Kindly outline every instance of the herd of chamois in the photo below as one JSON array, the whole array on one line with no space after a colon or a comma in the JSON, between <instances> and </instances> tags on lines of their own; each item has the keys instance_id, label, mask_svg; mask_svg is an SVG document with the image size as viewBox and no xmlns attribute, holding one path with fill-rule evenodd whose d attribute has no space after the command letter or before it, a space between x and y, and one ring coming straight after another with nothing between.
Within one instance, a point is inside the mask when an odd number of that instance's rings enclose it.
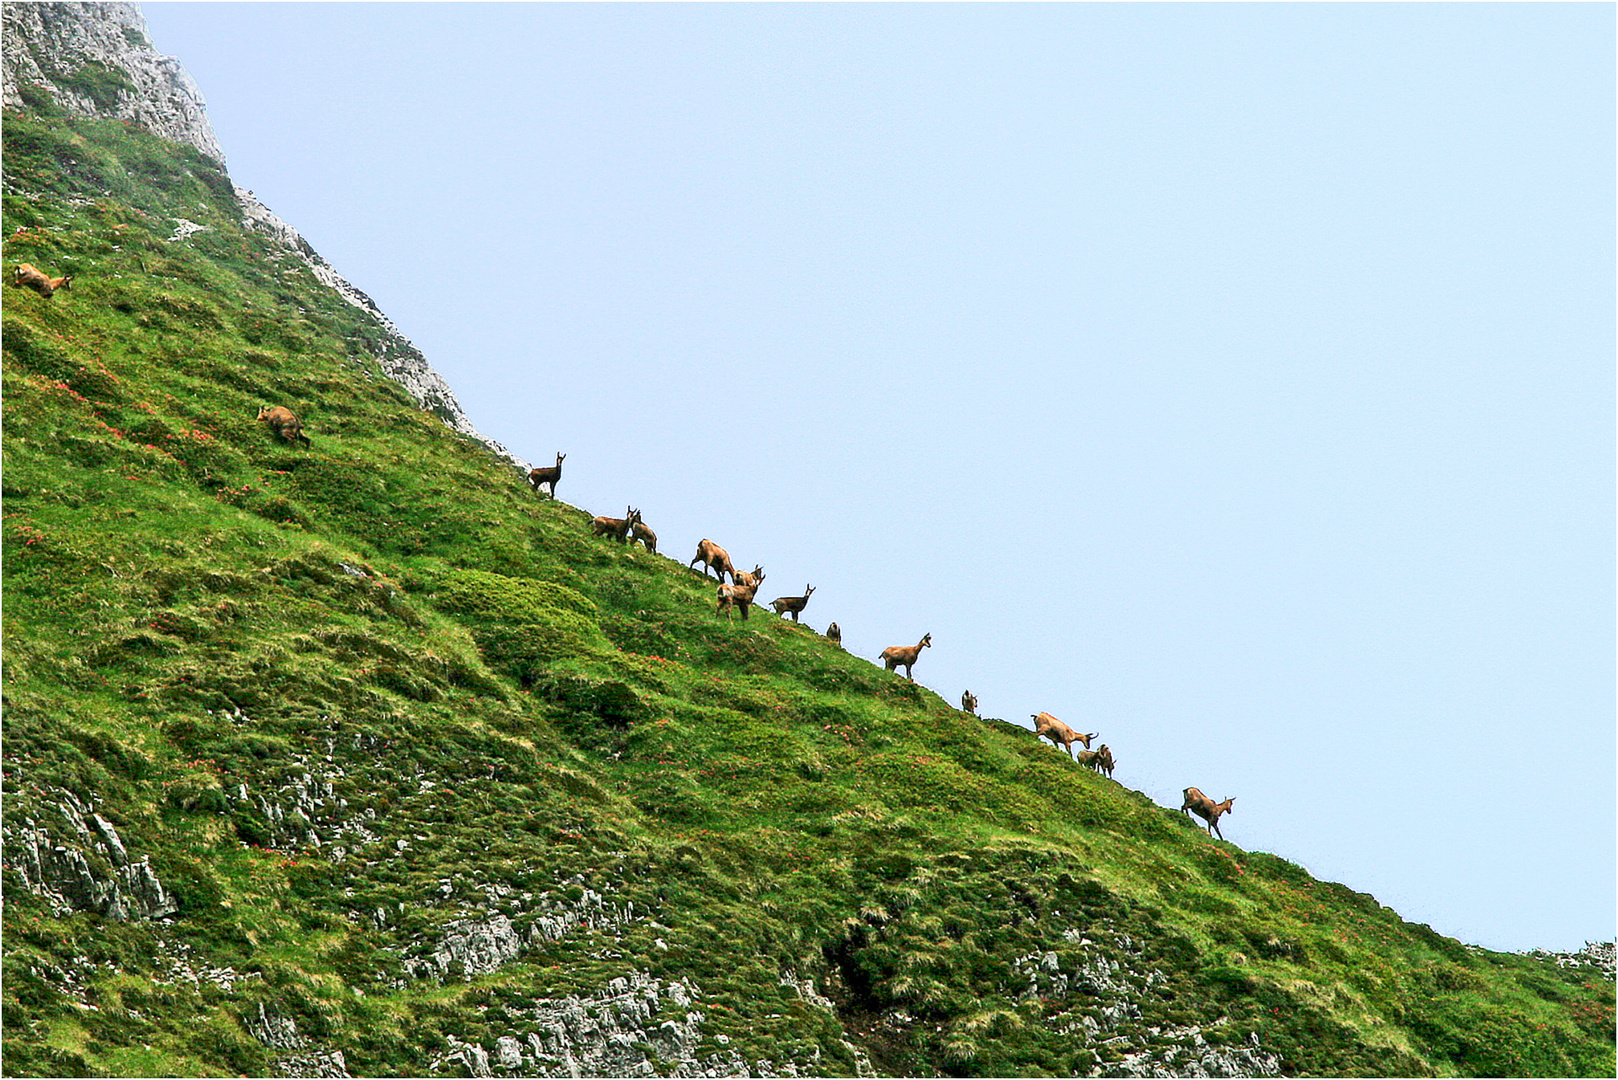
<instances>
[{"instance_id":1,"label":"herd of chamois","mask_svg":"<svg viewBox=\"0 0 1618 1080\"><path fill-rule=\"evenodd\" d=\"M726 549L704 537L687 567L701 566L704 578L711 569L718 583L716 613L728 618L733 608L746 620L765 576L760 563L751 572L737 571ZM1031 715L1035 733L1067 751L1075 761L1111 779L1116 762L1108 744L1091 751L1091 742L1098 733L1079 733L1046 711ZM639 510L627 506L624 519L599 516L590 522L593 536L610 536L622 543L641 541L649 552L656 554L656 535L642 522ZM1206 821L1210 835L1219 834L1218 819L1233 808L1233 797L1217 803L1192 786L1183 790L1182 814L1195 814ZM913 646L891 646L881 651L880 658L890 673L902 666L913 683L913 668L923 649L932 645L930 632ZM527 479L536 493L546 484L553 499L565 454L558 452L554 466L532 468ZM776 615L789 615L797 623L815 588L810 583L801 597L779 597L770 603ZM961 710L976 717L978 700L968 689L961 697ZM841 646L841 630L836 621L829 624L824 636ZM1075 753L1071 746L1077 741L1084 749Z\"/></svg>"},{"instance_id":2,"label":"herd of chamois","mask_svg":"<svg viewBox=\"0 0 1618 1080\"><path fill-rule=\"evenodd\" d=\"M716 613L728 618L732 609L737 610L746 621L766 574L758 563L751 572L737 571L728 553L716 543L703 538L688 565L693 568L700 562L704 576L712 569L718 582ZM1036 736L1048 738L1081 764L1111 778L1115 761L1106 743L1093 751L1089 748L1097 733L1080 734L1046 711L1031 715ZM639 509L627 506L624 518L597 516L589 523L594 537L608 536L622 544L641 543L649 553L657 554L657 534L643 522ZM312 445L298 417L286 406L261 405L256 417L284 441ZM1223 838L1217 824L1221 815L1232 811L1233 797L1217 803L1192 786L1183 790L1182 812L1205 819L1209 833ZM70 290L72 275L53 278L29 263L15 265L11 285L33 290L48 301L57 291ZM922 650L932 645L930 632L915 645L886 647L879 656L889 673L902 666L913 683L913 668ZM554 500L566 454L558 451L554 465L532 468L526 478L536 494L545 486ZM815 588L809 583L802 596L777 598L769 603L778 616L789 615L797 623ZM962 694L961 710L977 716L977 698L968 690ZM835 621L825 631L826 638L841 647L841 630ZM1077 741L1085 748L1075 754L1071 746Z\"/></svg>"}]
</instances>

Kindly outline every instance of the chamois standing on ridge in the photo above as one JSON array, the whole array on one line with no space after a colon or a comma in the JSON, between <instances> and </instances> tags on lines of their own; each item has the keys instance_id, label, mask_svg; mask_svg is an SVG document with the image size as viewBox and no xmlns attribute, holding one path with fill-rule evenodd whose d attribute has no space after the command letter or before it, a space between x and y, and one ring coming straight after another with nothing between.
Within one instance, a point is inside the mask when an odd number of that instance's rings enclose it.
<instances>
[{"instance_id":1,"label":"chamois standing on ridge","mask_svg":"<svg viewBox=\"0 0 1618 1080\"><path fill-rule=\"evenodd\" d=\"M840 647L842 638L840 628L835 621L829 624L825 632L826 638Z\"/></svg>"},{"instance_id":2,"label":"chamois standing on ridge","mask_svg":"<svg viewBox=\"0 0 1618 1080\"><path fill-rule=\"evenodd\" d=\"M1181 811L1189 816L1194 813L1206 821L1210 835L1217 835L1222 840L1222 833L1218 828L1218 818L1226 812L1233 812L1233 796L1217 804L1195 787L1189 787L1183 790L1183 802Z\"/></svg>"},{"instance_id":3,"label":"chamois standing on ridge","mask_svg":"<svg viewBox=\"0 0 1618 1080\"><path fill-rule=\"evenodd\" d=\"M639 511L626 506L626 517L622 519L603 516L596 516L591 523L592 535L597 536L610 536L622 543L628 543L628 537L634 523L639 520Z\"/></svg>"},{"instance_id":4,"label":"chamois standing on ridge","mask_svg":"<svg viewBox=\"0 0 1618 1080\"><path fill-rule=\"evenodd\" d=\"M703 573L705 577L709 568L714 570L719 581L723 582L727 573L734 579L735 571L728 554L723 548L710 540L704 539L699 542L696 556L689 562L692 567L699 561L704 564Z\"/></svg>"},{"instance_id":5,"label":"chamois standing on ridge","mask_svg":"<svg viewBox=\"0 0 1618 1080\"><path fill-rule=\"evenodd\" d=\"M777 615L790 614L794 622L799 622L799 614L805 608L814 589L813 585L806 585L806 593L800 597L779 597L770 603Z\"/></svg>"},{"instance_id":6,"label":"chamois standing on ridge","mask_svg":"<svg viewBox=\"0 0 1618 1080\"><path fill-rule=\"evenodd\" d=\"M888 671L895 671L898 666L905 666L908 680L913 682L912 668L923 648L931 646L930 633L927 633L916 646L895 646L884 649L880 657L885 664Z\"/></svg>"},{"instance_id":7,"label":"chamois standing on ridge","mask_svg":"<svg viewBox=\"0 0 1618 1080\"><path fill-rule=\"evenodd\" d=\"M1081 734L1047 712L1030 715L1034 722L1036 736L1048 737L1054 745L1059 745L1073 757L1072 743L1079 742L1088 750L1091 741L1098 733Z\"/></svg>"},{"instance_id":8,"label":"chamois standing on ridge","mask_svg":"<svg viewBox=\"0 0 1618 1080\"><path fill-rule=\"evenodd\" d=\"M732 571L732 584L756 587L763 579L764 575L762 565L756 564L752 572Z\"/></svg>"},{"instance_id":9,"label":"chamois standing on ridge","mask_svg":"<svg viewBox=\"0 0 1618 1080\"><path fill-rule=\"evenodd\" d=\"M560 478L562 471L562 463L566 455L561 452L557 452L555 465L547 467L539 467L532 469L528 475L528 481L537 493L541 484L549 484L550 496L555 499L556 485Z\"/></svg>"},{"instance_id":10,"label":"chamois standing on ridge","mask_svg":"<svg viewBox=\"0 0 1618 1080\"><path fill-rule=\"evenodd\" d=\"M312 445L311 440L304 434L301 422L291 410L284 406L272 407L261 405L257 418L271 427L279 437L288 442L301 441L307 445Z\"/></svg>"},{"instance_id":11,"label":"chamois standing on ridge","mask_svg":"<svg viewBox=\"0 0 1618 1080\"><path fill-rule=\"evenodd\" d=\"M964 690L961 699L961 710L973 715L977 715L978 698L972 694L970 690Z\"/></svg>"},{"instance_id":12,"label":"chamois standing on ridge","mask_svg":"<svg viewBox=\"0 0 1618 1080\"><path fill-rule=\"evenodd\" d=\"M13 286L30 288L48 300L58 290L69 290L72 278L71 274L53 279L29 263L24 263L14 266Z\"/></svg>"},{"instance_id":13,"label":"chamois standing on ridge","mask_svg":"<svg viewBox=\"0 0 1618 1080\"><path fill-rule=\"evenodd\" d=\"M637 541L643 544L646 550L652 554L656 554L657 539L656 534L638 518L631 525L631 544Z\"/></svg>"},{"instance_id":14,"label":"chamois standing on ridge","mask_svg":"<svg viewBox=\"0 0 1618 1080\"><path fill-rule=\"evenodd\" d=\"M715 614L724 614L728 620L731 607L738 607L744 621L748 619L758 585L741 585L720 583L717 590L718 605ZM763 581L763 575L759 574L759 583Z\"/></svg>"}]
</instances>

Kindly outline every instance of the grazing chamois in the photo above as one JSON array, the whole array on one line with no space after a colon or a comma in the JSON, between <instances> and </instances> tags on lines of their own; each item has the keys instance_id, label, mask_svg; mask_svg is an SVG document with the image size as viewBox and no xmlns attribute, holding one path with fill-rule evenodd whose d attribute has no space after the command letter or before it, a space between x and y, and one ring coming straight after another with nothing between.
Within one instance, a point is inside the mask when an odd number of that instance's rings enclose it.
<instances>
[{"instance_id":1,"label":"grazing chamois","mask_svg":"<svg viewBox=\"0 0 1618 1080\"><path fill-rule=\"evenodd\" d=\"M743 619L748 620L758 585L741 585L720 583L717 590L718 605L715 614L724 614L728 620L731 606L739 608ZM764 580L761 573L758 581Z\"/></svg>"},{"instance_id":2,"label":"grazing chamois","mask_svg":"<svg viewBox=\"0 0 1618 1080\"><path fill-rule=\"evenodd\" d=\"M976 711L978 704L978 698L968 690L964 690L961 699L961 710L976 716Z\"/></svg>"},{"instance_id":3,"label":"grazing chamois","mask_svg":"<svg viewBox=\"0 0 1618 1080\"><path fill-rule=\"evenodd\" d=\"M13 287L28 287L47 299L51 298L55 291L70 289L72 274L57 278L52 278L30 264L24 263L14 266Z\"/></svg>"},{"instance_id":4,"label":"grazing chamois","mask_svg":"<svg viewBox=\"0 0 1618 1080\"><path fill-rule=\"evenodd\" d=\"M912 669L923 648L931 646L930 633L927 633L916 646L897 646L884 649L880 656L889 672L895 671L898 666L905 666L908 680L913 681Z\"/></svg>"},{"instance_id":5,"label":"grazing chamois","mask_svg":"<svg viewBox=\"0 0 1618 1080\"><path fill-rule=\"evenodd\" d=\"M629 534L635 522L639 520L639 511L626 506L626 518L620 519L603 516L596 516L591 523L592 535L597 536L610 536L622 543L628 543Z\"/></svg>"},{"instance_id":6,"label":"grazing chamois","mask_svg":"<svg viewBox=\"0 0 1618 1080\"><path fill-rule=\"evenodd\" d=\"M779 597L770 603L777 615L790 614L794 622L799 622L799 614L805 608L814 589L813 585L806 585L806 593L800 597Z\"/></svg>"},{"instance_id":7,"label":"grazing chamois","mask_svg":"<svg viewBox=\"0 0 1618 1080\"><path fill-rule=\"evenodd\" d=\"M549 484L551 498L555 498L556 485L560 478L562 471L562 463L566 455L561 452L557 452L555 465L548 467L539 467L532 469L528 475L528 481L537 493L541 484Z\"/></svg>"},{"instance_id":8,"label":"grazing chamois","mask_svg":"<svg viewBox=\"0 0 1618 1080\"><path fill-rule=\"evenodd\" d=\"M1115 763L1112 753L1106 744L1102 744L1097 753L1097 770L1111 779Z\"/></svg>"},{"instance_id":9,"label":"grazing chamois","mask_svg":"<svg viewBox=\"0 0 1618 1080\"><path fill-rule=\"evenodd\" d=\"M1233 811L1233 796L1217 804L1195 787L1184 789L1181 811L1189 816L1192 812L1206 821L1210 835L1217 835L1222 840L1222 833L1218 828L1218 818L1225 813Z\"/></svg>"},{"instance_id":10,"label":"grazing chamois","mask_svg":"<svg viewBox=\"0 0 1618 1080\"><path fill-rule=\"evenodd\" d=\"M290 409L284 406L269 407L261 405L256 419L267 424L284 440L290 442L301 440L305 445L313 445L304 433L301 422Z\"/></svg>"},{"instance_id":11,"label":"grazing chamois","mask_svg":"<svg viewBox=\"0 0 1618 1080\"><path fill-rule=\"evenodd\" d=\"M1079 764L1100 772L1100 750L1081 750L1077 752L1076 759Z\"/></svg>"},{"instance_id":12,"label":"grazing chamois","mask_svg":"<svg viewBox=\"0 0 1618 1080\"><path fill-rule=\"evenodd\" d=\"M1054 745L1059 745L1073 757L1072 743L1079 742L1088 750L1091 741L1098 733L1081 734L1075 731L1063 722L1046 712L1030 715L1034 722L1036 735L1049 738Z\"/></svg>"},{"instance_id":13,"label":"grazing chamois","mask_svg":"<svg viewBox=\"0 0 1618 1080\"><path fill-rule=\"evenodd\" d=\"M763 579L764 573L761 565L756 564L752 572L732 571L731 575L733 584L756 587Z\"/></svg>"},{"instance_id":14,"label":"grazing chamois","mask_svg":"<svg viewBox=\"0 0 1618 1080\"><path fill-rule=\"evenodd\" d=\"M726 574L730 574L734 581L735 571L728 554L722 547L704 538L699 544L696 554L689 564L694 567L700 560L704 565L703 573L706 578L709 567L714 570L719 581L723 582Z\"/></svg>"},{"instance_id":15,"label":"grazing chamois","mask_svg":"<svg viewBox=\"0 0 1618 1080\"><path fill-rule=\"evenodd\" d=\"M840 647L842 638L841 629L835 621L829 624L825 632L826 638Z\"/></svg>"},{"instance_id":16,"label":"grazing chamois","mask_svg":"<svg viewBox=\"0 0 1618 1080\"><path fill-rule=\"evenodd\" d=\"M648 527L637 517L632 526L632 543L636 541L642 543L647 551L652 554L656 554L657 538L655 532Z\"/></svg>"}]
</instances>

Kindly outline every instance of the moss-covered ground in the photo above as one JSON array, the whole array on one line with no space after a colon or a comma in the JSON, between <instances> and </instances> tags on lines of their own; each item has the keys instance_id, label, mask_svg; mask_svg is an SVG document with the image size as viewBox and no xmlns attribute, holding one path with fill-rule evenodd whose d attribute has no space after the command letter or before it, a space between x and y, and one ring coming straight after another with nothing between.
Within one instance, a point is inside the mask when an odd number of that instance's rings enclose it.
<instances>
[{"instance_id":1,"label":"moss-covered ground","mask_svg":"<svg viewBox=\"0 0 1618 1080\"><path fill-rule=\"evenodd\" d=\"M1201 1026L1210 1042L1258 1040L1292 1074L1613 1075L1613 983L1588 969L1472 949L1271 855L1245 851L1071 761L1021 728L975 718L802 627L757 611L749 621L715 617L712 582L674 560L590 536L587 512L535 495L515 468L421 410L377 366L382 328L316 281L303 262L243 226L228 179L212 161L119 122L71 119L43 109L4 116L4 256L75 280L52 300L7 287L4 300L4 816L8 830L57 829L51 809L66 791L92 805L151 866L180 908L170 919L117 922L93 911L63 912L27 888L8 857L4 883L4 1070L7 1075L264 1074L277 1053L249 1034L246 1017L267 1002L359 1074L419 1073L455 1039L490 1046L532 1002L591 992L631 969L699 985L704 1034L746 1057L851 1075L857 1047L890 1074L1084 1075L1118 1057L1070 1030L1099 1005L1081 992L1028 996L1016 960L1053 951L1068 972L1099 950L1156 975L1113 1035ZM487 974L412 968L450 922L505 913L521 931L590 888L636 913L616 926L547 939ZM293 407L313 445L289 446L254 418L260 403ZM783 971L811 976L839 1008L828 1013L781 984ZM208 227L176 239L178 218Z\"/></svg>"}]
</instances>

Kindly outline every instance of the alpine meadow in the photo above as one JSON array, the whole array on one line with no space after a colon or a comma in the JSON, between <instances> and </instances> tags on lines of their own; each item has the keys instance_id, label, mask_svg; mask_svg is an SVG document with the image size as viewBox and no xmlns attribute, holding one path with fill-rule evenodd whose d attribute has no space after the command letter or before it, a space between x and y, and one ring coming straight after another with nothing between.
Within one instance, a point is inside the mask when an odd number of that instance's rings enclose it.
<instances>
[{"instance_id":1,"label":"alpine meadow","mask_svg":"<svg viewBox=\"0 0 1618 1080\"><path fill-rule=\"evenodd\" d=\"M218 160L159 121L152 50L133 4L8 5L4 137L4 1075L1164 1076L1205 1075L1612 1076L1615 1067L1612 946L1565 954L1494 953L1406 921L1370 896L1211 834L1209 820L1160 805L1106 773L1097 745L966 712L906 676L930 660L919 626L883 664L828 639L813 587L770 570L757 588L692 555L686 538L646 539L635 508L569 506L570 456L536 475L478 436L426 363L362 294L233 182Z\"/></svg>"}]
</instances>

